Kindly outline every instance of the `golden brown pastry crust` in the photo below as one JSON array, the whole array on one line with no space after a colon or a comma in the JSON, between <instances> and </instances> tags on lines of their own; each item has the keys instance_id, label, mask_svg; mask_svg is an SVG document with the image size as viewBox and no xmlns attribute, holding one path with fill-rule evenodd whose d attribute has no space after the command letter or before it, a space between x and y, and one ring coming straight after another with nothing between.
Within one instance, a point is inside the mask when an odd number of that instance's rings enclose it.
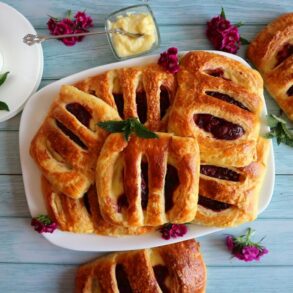
<instances>
[{"instance_id":1,"label":"golden brown pastry crust","mask_svg":"<svg viewBox=\"0 0 293 293\"><path fill-rule=\"evenodd\" d=\"M96 182L102 216L108 221L114 224L129 226L156 226L161 225L167 222L178 223L183 223L191 221L194 218L196 211L198 188L199 164L199 152L196 140L192 138L177 137L166 133L158 133L160 139L144 139L132 136L128 143L121 134L111 134L107 139L102 149L97 163ZM176 168L179 179L179 184L173 194L173 206L169 211L165 212L164 191L166 171L168 164ZM145 210L142 209L141 202L141 165L142 156L148 163L148 203ZM118 212L118 199L121 194L125 194L128 200L128 207ZM114 175L114 171L120 169L120 176ZM114 191L113 185L116 189L117 184L120 186L119 192ZM120 163L119 167L116 162Z\"/></svg>"},{"instance_id":2,"label":"golden brown pastry crust","mask_svg":"<svg viewBox=\"0 0 293 293\"><path fill-rule=\"evenodd\" d=\"M155 248L122 253L116 253L102 257L92 262L79 267L76 275L75 284L75 293L84 293L97 292L97 287L102 292L119 292L115 271L117 266L123 267L126 277L133 292L152 293L157 293L161 292L160 285L155 276L154 267L159 266L166 268L167 272L167 277L164 284L169 290L169 292L196 293L204 293L205 291L207 277L205 264L199 250L199 245L194 239L182 242Z\"/></svg>"},{"instance_id":3,"label":"golden brown pastry crust","mask_svg":"<svg viewBox=\"0 0 293 293\"><path fill-rule=\"evenodd\" d=\"M41 181L44 198L50 218L57 223L59 230L77 233L94 233L100 235L114 236L133 235L140 235L154 230L150 227L124 227L112 225L104 220L101 215L97 198L96 189L93 185L82 198L77 199L73 199L59 192L54 191L52 187L45 177L43 175Z\"/></svg>"},{"instance_id":4,"label":"golden brown pastry crust","mask_svg":"<svg viewBox=\"0 0 293 293\"><path fill-rule=\"evenodd\" d=\"M287 44L291 44L293 47L293 13L288 13L283 15L282 15L276 19L262 30L250 44L247 51L247 55L261 73L264 79L266 88L271 95L277 102L282 109L288 116L293 121L293 95L288 96L287 92L293 85L293 54L279 64L277 59L278 53Z\"/></svg>"},{"instance_id":5,"label":"golden brown pastry crust","mask_svg":"<svg viewBox=\"0 0 293 293\"><path fill-rule=\"evenodd\" d=\"M111 70L95 76L86 79L74 85L83 91L93 94L100 98L117 110L119 110L115 102L114 95L120 94L119 100L123 99L123 114L120 112L122 120L133 117L139 117L137 108L136 93L146 92L147 110L147 118L146 122L142 122L151 130L156 131L165 130L168 116L168 111L161 117L163 113L160 113L160 104L166 104L165 100L160 98L161 91L165 91L168 93L170 106L172 104L176 89L176 81L174 75L167 72L158 65L156 64L150 64L142 67L120 68L122 69Z\"/></svg>"},{"instance_id":6,"label":"golden brown pastry crust","mask_svg":"<svg viewBox=\"0 0 293 293\"><path fill-rule=\"evenodd\" d=\"M263 180L266 170L268 150L269 150L269 140L260 137L257 146L257 160L246 167L241 168L237 168L222 166L234 171L240 174L240 181L236 182L219 179L200 174L199 195L224 203L230 204L232 207L217 212L202 206L199 203L194 223L202 224L210 226L225 227L238 225L248 221L252 221L256 218L258 209L259 195L262 186Z\"/></svg>"},{"instance_id":7,"label":"golden brown pastry crust","mask_svg":"<svg viewBox=\"0 0 293 293\"><path fill-rule=\"evenodd\" d=\"M72 198L80 198L94 181L94 177L97 158L100 150L105 139L108 134L96 125L98 122L106 120L120 120L117 112L103 101L93 96L83 92L72 86L64 85L61 89L59 97L53 103L46 118L31 143L30 152L44 176L48 179L55 189ZM66 108L69 104L74 106L78 105L82 105L91 116L88 122L88 127L83 124L70 112ZM79 144L74 141L64 132L64 128L71 131L79 140Z\"/></svg>"},{"instance_id":8,"label":"golden brown pastry crust","mask_svg":"<svg viewBox=\"0 0 293 293\"><path fill-rule=\"evenodd\" d=\"M169 132L173 132L177 135L184 136L192 136L197 138L200 147L201 159L210 164L230 165L240 167L246 166L256 158L256 144L259 133L260 123L259 115L262 109L262 80L259 74L255 71L236 61L220 55L206 52L197 51L186 54L180 63L180 70L177 76L178 80L178 89L170 114L168 128ZM241 126L245 131L244 135L237 139L233 140L215 139L212 134L205 131L197 126L193 118L195 114L209 114ZM233 98L250 110L248 111L237 106L207 94L210 91L226 94ZM223 78L212 76L208 73L214 71L221 70L223 74Z\"/></svg>"}]
</instances>

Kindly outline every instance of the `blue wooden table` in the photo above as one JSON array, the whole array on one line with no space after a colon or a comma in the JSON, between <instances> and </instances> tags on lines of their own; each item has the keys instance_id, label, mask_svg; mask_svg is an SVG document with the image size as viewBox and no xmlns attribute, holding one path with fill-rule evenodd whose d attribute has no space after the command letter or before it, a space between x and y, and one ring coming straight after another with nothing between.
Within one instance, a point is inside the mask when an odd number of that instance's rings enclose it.
<instances>
[{"instance_id":1,"label":"blue wooden table","mask_svg":"<svg viewBox=\"0 0 293 293\"><path fill-rule=\"evenodd\" d=\"M276 184L272 202L265 212L253 223L198 239L208 268L208 281L207 292L244 292L293 292L293 150L283 145L278 146L274 144L276 163ZM73 288L75 271L78 265L97 256L97 253L78 252L62 249L54 246L30 228L30 216L25 197L19 160L18 141L20 115L0 125L0 292L71 292ZM243 0L218 1L151 0L149 3L152 7L160 27L162 42L159 52L174 45L181 50L206 49L211 48L204 34L206 21L219 13L221 6L225 8L227 17L234 23L242 21L246 24L240 30L242 36L249 40L269 22L282 13L293 11L293 0L269 0L265 1ZM88 68L115 61L105 36L89 37L74 47L65 47L61 42L51 41L43 44L44 54L44 72L40 88L60 78ZM5 2L18 10L28 18L40 34L47 34L46 23L48 15L63 16L66 10L86 10L93 18L96 27L103 29L104 18L111 12L125 6L142 3L139 1L131 1L81 0L77 1L39 0L9 0ZM230 258L223 241L226 233L240 234L249 226L257 230L259 238L265 235L264 243L271 252L259 262L245 263ZM266 99L269 112L279 114L279 108L267 94ZM238 54L244 57L245 45Z\"/></svg>"}]
</instances>

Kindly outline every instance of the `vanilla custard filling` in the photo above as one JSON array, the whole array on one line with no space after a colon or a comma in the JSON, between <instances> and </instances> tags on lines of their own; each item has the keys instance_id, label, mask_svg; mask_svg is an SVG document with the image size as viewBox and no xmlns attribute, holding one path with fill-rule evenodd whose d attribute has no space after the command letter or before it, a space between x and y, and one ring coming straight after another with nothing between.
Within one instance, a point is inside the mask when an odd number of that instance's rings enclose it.
<instances>
[{"instance_id":1,"label":"vanilla custard filling","mask_svg":"<svg viewBox=\"0 0 293 293\"><path fill-rule=\"evenodd\" d=\"M129 14L125 16L118 16L116 21L112 22L108 21L108 26L109 30L118 29L122 29L125 31L132 33L139 33L144 35L137 38L131 37L117 33L111 34L112 38L112 42L117 55L120 57L125 57L138 54L147 51L151 49L153 45L157 40L156 26L153 19L151 15L147 13L141 13L137 14Z\"/></svg>"}]
</instances>

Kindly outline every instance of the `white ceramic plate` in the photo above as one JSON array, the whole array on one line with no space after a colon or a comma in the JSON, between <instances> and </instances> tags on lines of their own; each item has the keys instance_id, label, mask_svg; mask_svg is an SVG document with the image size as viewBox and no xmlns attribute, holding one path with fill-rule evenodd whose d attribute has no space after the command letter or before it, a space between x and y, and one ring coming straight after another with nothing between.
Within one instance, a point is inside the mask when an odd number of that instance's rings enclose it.
<instances>
[{"instance_id":1,"label":"white ceramic plate","mask_svg":"<svg viewBox=\"0 0 293 293\"><path fill-rule=\"evenodd\" d=\"M33 95L26 105L21 118L20 129L20 155L25 191L31 215L35 216L41 213L47 214L40 186L40 179L41 175L37 166L29 154L29 149L31 141L44 119L53 100L58 94L61 84L72 84L89 76L97 74L107 70L123 67L141 65L158 61L158 54L152 56L142 57L89 69L57 81L45 87ZM84 251L115 251L139 249L159 246L180 241L202 236L220 230L219 228L206 227L195 225L189 225L189 230L186 236L167 241L162 239L158 231L149 234L138 236L111 237L88 234L78 234L56 230L53 234L45 233L42 235L55 245L70 249ZM273 149L271 144L269 155L267 173L264 182L260 197L259 214L267 207L271 199L273 190L275 169L274 168L274 162ZM237 56L225 53L221 54L237 60L249 66L244 60ZM265 107L264 114L267 112Z\"/></svg>"},{"instance_id":2,"label":"white ceramic plate","mask_svg":"<svg viewBox=\"0 0 293 293\"><path fill-rule=\"evenodd\" d=\"M3 67L0 71L2 73L9 71L10 73L6 81L0 88L0 100L8 104L10 111L0 111L0 122L7 120L15 115L22 110L26 101L37 89L41 80L43 69L43 53L41 45L35 45L30 47L23 43L22 39L27 33L36 34L36 32L33 27L27 19L15 9L1 2L0 3L0 54L3 58Z\"/></svg>"}]
</instances>

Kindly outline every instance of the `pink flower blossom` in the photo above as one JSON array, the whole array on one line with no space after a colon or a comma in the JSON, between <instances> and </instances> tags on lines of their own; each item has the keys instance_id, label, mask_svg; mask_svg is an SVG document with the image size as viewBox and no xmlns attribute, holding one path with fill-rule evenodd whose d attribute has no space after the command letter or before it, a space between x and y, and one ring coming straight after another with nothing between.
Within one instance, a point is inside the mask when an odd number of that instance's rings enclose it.
<instances>
[{"instance_id":1,"label":"pink flower blossom","mask_svg":"<svg viewBox=\"0 0 293 293\"><path fill-rule=\"evenodd\" d=\"M179 66L178 55L178 49L174 47L171 47L166 51L160 54L160 59L159 57L158 64L160 65L169 72L174 74L179 71Z\"/></svg>"},{"instance_id":2,"label":"pink flower blossom","mask_svg":"<svg viewBox=\"0 0 293 293\"><path fill-rule=\"evenodd\" d=\"M70 15L70 11L67 15L67 17L61 20L57 20L56 18L51 17L47 23L47 26L49 30L52 35L58 35L78 33L87 32L89 31L86 29L93 26L93 22L91 17L86 14L85 12L80 12L80 11L75 14L74 19L75 20L69 19ZM81 41L84 37L85 36L80 36L78 37L70 37L59 39L61 41L67 46L72 46Z\"/></svg>"},{"instance_id":3,"label":"pink flower blossom","mask_svg":"<svg viewBox=\"0 0 293 293\"><path fill-rule=\"evenodd\" d=\"M31 222L31 226L33 226L36 232L37 231L39 233L53 233L56 228L57 228L57 224L51 220L48 216L44 215L40 215L37 217L32 219Z\"/></svg>"},{"instance_id":4,"label":"pink flower blossom","mask_svg":"<svg viewBox=\"0 0 293 293\"><path fill-rule=\"evenodd\" d=\"M186 225L184 224L175 224L167 223L161 227L159 231L161 232L162 236L163 239L168 240L171 238L175 238L184 236L187 232L188 230Z\"/></svg>"},{"instance_id":5,"label":"pink flower blossom","mask_svg":"<svg viewBox=\"0 0 293 293\"><path fill-rule=\"evenodd\" d=\"M75 18L76 27L85 29L93 26L93 22L91 17L89 16L84 12L79 11L75 14L74 18Z\"/></svg>"},{"instance_id":6,"label":"pink flower blossom","mask_svg":"<svg viewBox=\"0 0 293 293\"><path fill-rule=\"evenodd\" d=\"M259 244L261 241L257 243L252 242L250 238L252 236L253 232L251 228L248 228L246 234L238 237L235 237L229 234L226 238L226 245L228 249L232 254L235 257L246 262L249 262L254 260L259 261L262 256L268 253L268 249L267 249Z\"/></svg>"},{"instance_id":7,"label":"pink flower blossom","mask_svg":"<svg viewBox=\"0 0 293 293\"><path fill-rule=\"evenodd\" d=\"M230 21L226 20L224 12L222 11L221 15L215 17L210 20L207 24L207 28L206 33L207 37L213 45L215 49L235 54L238 50L240 46L240 35L237 26L230 23Z\"/></svg>"}]
</instances>

